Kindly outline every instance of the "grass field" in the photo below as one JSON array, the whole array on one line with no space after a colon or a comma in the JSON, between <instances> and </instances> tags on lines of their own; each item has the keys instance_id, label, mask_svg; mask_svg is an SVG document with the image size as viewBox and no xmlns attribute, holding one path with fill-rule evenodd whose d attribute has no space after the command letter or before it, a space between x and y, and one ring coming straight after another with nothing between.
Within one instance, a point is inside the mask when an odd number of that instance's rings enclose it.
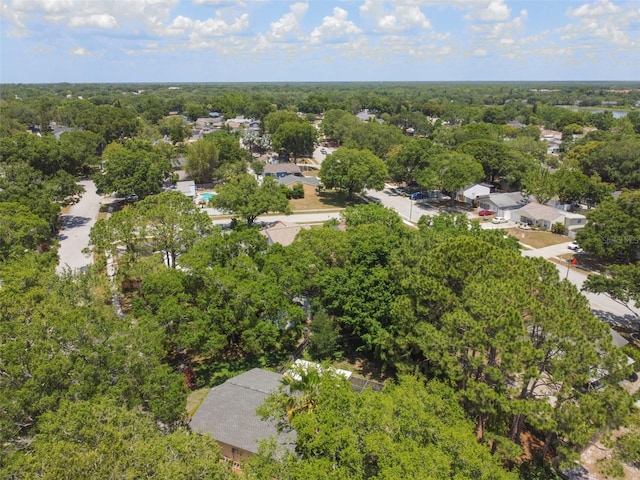
<instances>
[{"instance_id":1,"label":"grass field","mask_svg":"<svg viewBox=\"0 0 640 480\"><path fill-rule=\"evenodd\" d=\"M565 236L551 233L546 231L528 230L523 230L516 228L507 228L507 233L521 242L534 248L541 248L569 241L570 239Z\"/></svg>"},{"instance_id":2,"label":"grass field","mask_svg":"<svg viewBox=\"0 0 640 480\"><path fill-rule=\"evenodd\" d=\"M350 206L363 203L363 201L356 197L354 200L347 200L345 196L334 191L325 191L317 195L306 195L305 198L299 199L294 199L290 200L291 209L295 212L306 211L315 211L340 210Z\"/></svg>"},{"instance_id":3,"label":"grass field","mask_svg":"<svg viewBox=\"0 0 640 480\"><path fill-rule=\"evenodd\" d=\"M210 390L211 389L207 387L195 390L189 393L187 400L186 409L188 417L191 418L195 413Z\"/></svg>"}]
</instances>

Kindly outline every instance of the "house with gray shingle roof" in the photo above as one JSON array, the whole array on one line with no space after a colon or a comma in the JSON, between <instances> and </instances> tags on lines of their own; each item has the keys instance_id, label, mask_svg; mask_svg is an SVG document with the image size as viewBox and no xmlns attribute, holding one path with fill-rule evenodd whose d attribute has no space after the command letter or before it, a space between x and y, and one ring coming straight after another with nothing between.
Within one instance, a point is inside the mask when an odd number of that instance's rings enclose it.
<instances>
[{"instance_id":1,"label":"house with gray shingle roof","mask_svg":"<svg viewBox=\"0 0 640 480\"><path fill-rule=\"evenodd\" d=\"M220 445L222 454L225 459L239 465L252 455L257 454L260 441L273 437L277 438L279 446L294 452L296 438L295 431L278 433L275 420L262 420L255 412L270 394L277 390L281 384L282 375L258 368L249 371L228 380L222 384L212 388L188 424L192 431L212 436Z\"/></svg>"},{"instance_id":2,"label":"house with gray shingle roof","mask_svg":"<svg viewBox=\"0 0 640 480\"><path fill-rule=\"evenodd\" d=\"M297 164L291 163L278 163L276 164L268 164L264 166L263 174L266 178L266 176L272 176L276 178L284 177L289 175L302 176L301 169Z\"/></svg>"},{"instance_id":3,"label":"house with gray shingle roof","mask_svg":"<svg viewBox=\"0 0 640 480\"><path fill-rule=\"evenodd\" d=\"M568 235L574 239L577 231L585 226L586 222L586 217L581 214L564 211L550 206L532 202L517 210L511 211L511 219L514 221L534 225L547 230L551 230L552 225L559 223L563 224Z\"/></svg>"},{"instance_id":4,"label":"house with gray shingle roof","mask_svg":"<svg viewBox=\"0 0 640 480\"><path fill-rule=\"evenodd\" d=\"M479 197L479 205L480 209L490 210L496 213L496 215L511 219L511 211L519 209L530 202L521 192L508 192L506 193L492 193L486 196Z\"/></svg>"}]
</instances>

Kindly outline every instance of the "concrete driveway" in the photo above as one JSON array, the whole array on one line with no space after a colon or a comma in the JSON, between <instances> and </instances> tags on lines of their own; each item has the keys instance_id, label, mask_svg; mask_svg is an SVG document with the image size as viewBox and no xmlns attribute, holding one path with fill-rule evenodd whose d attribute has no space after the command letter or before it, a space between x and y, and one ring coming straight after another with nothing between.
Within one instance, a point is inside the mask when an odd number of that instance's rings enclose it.
<instances>
[{"instance_id":1,"label":"concrete driveway","mask_svg":"<svg viewBox=\"0 0 640 480\"><path fill-rule=\"evenodd\" d=\"M92 257L81 252L89 244L89 234L97 218L100 208L102 197L97 194L94 182L90 180L80 180L79 184L86 189L78 202L72 206L68 213L60 216L62 226L58 235L59 247L58 251L59 261L57 270L59 274L69 270L75 273L81 270L92 262Z\"/></svg>"}]
</instances>

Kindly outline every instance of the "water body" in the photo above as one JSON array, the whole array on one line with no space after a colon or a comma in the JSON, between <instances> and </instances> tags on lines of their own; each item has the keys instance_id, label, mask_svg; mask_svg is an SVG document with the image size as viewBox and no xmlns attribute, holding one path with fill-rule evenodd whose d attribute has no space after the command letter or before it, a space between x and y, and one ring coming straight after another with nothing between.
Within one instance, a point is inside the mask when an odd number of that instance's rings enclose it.
<instances>
[{"instance_id":1,"label":"water body","mask_svg":"<svg viewBox=\"0 0 640 480\"><path fill-rule=\"evenodd\" d=\"M623 111L606 109L595 109L591 110L587 110L592 114L601 113L608 111L612 112L613 117L617 119L620 118L626 117L628 113L627 111ZM559 105L560 107L568 109L575 112L585 111L587 109L566 105Z\"/></svg>"}]
</instances>

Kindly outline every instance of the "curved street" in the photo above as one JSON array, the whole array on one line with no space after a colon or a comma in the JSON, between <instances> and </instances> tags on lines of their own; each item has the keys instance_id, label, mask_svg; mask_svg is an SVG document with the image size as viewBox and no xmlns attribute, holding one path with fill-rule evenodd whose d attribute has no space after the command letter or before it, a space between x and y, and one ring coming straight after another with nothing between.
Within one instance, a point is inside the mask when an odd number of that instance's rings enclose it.
<instances>
[{"instance_id":1,"label":"curved street","mask_svg":"<svg viewBox=\"0 0 640 480\"><path fill-rule=\"evenodd\" d=\"M61 227L58 236L59 245L58 254L59 260L57 270L59 274L69 271L75 273L82 270L92 262L92 257L81 252L88 246L90 232L97 219L100 209L102 197L97 194L95 185L92 180L82 180L77 182L84 187L85 191L81 196L79 201L70 208L69 212L60 216Z\"/></svg>"}]
</instances>

